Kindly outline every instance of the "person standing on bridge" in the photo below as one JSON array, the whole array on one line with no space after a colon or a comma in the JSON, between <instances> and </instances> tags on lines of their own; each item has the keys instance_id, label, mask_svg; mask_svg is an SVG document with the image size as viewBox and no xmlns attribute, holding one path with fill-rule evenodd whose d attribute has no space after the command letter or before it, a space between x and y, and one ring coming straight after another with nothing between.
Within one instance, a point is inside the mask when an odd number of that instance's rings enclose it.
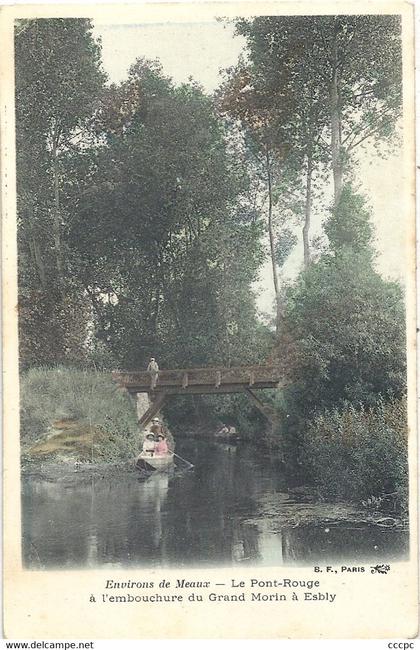
<instances>
[{"instance_id":1,"label":"person standing on bridge","mask_svg":"<svg viewBox=\"0 0 420 650\"><path fill-rule=\"evenodd\" d=\"M159 367L155 359L156 358L151 357L147 369L147 370L150 374L151 378L151 390L154 390L156 386L158 378L159 368Z\"/></svg>"}]
</instances>

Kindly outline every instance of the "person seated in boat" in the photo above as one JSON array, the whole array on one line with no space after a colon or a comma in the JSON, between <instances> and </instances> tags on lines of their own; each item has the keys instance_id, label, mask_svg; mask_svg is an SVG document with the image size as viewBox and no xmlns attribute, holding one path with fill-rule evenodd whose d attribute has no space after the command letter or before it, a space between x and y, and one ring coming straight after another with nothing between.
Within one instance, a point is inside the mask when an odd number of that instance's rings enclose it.
<instances>
[{"instance_id":1,"label":"person seated in boat","mask_svg":"<svg viewBox=\"0 0 420 650\"><path fill-rule=\"evenodd\" d=\"M169 453L169 449L167 443L166 438L163 433L161 433L157 435L157 441L155 444L155 454L158 455L165 455Z\"/></svg>"},{"instance_id":2,"label":"person seated in boat","mask_svg":"<svg viewBox=\"0 0 420 650\"><path fill-rule=\"evenodd\" d=\"M156 436L163 433L163 427L161 421L156 417L152 419L152 424L150 428L151 432Z\"/></svg>"},{"instance_id":3,"label":"person seated in boat","mask_svg":"<svg viewBox=\"0 0 420 650\"><path fill-rule=\"evenodd\" d=\"M228 432L230 436L236 436L237 434L236 427L234 426L230 426Z\"/></svg>"},{"instance_id":4,"label":"person seated in boat","mask_svg":"<svg viewBox=\"0 0 420 650\"><path fill-rule=\"evenodd\" d=\"M224 424L223 424L221 429L218 432L217 430L216 436L224 436L228 434L229 432L229 431L228 427Z\"/></svg>"},{"instance_id":5,"label":"person seated in boat","mask_svg":"<svg viewBox=\"0 0 420 650\"><path fill-rule=\"evenodd\" d=\"M153 433L151 432L147 432L145 439L143 443L142 452L146 454L147 455L153 456L155 452L155 445L156 447L155 437Z\"/></svg>"}]
</instances>

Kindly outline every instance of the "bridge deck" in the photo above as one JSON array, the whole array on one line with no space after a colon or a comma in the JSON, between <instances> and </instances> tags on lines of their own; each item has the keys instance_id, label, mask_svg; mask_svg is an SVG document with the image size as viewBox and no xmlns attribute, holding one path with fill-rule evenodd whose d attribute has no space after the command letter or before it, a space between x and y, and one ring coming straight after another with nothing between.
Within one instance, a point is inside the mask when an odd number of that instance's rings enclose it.
<instances>
[{"instance_id":1,"label":"bridge deck","mask_svg":"<svg viewBox=\"0 0 420 650\"><path fill-rule=\"evenodd\" d=\"M129 372L113 371L112 376L114 381L132 393L149 392L171 394L195 394L241 392L246 388L258 389L267 388L277 388L281 379L278 369L273 366L254 365L229 368L221 367L194 368L170 370L159 370L157 384L153 391L151 387L151 374L146 371L137 371Z\"/></svg>"}]
</instances>

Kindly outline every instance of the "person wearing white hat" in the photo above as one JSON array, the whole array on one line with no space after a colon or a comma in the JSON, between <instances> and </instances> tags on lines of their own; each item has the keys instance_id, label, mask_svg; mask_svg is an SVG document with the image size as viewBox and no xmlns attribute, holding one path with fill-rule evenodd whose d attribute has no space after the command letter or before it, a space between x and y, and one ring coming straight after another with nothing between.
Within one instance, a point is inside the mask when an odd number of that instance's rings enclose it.
<instances>
[{"instance_id":1,"label":"person wearing white hat","mask_svg":"<svg viewBox=\"0 0 420 650\"><path fill-rule=\"evenodd\" d=\"M153 433L149 431L145 431L145 438L143 444L142 451L147 454L151 456L155 455L154 454L155 448L155 437Z\"/></svg>"},{"instance_id":2,"label":"person wearing white hat","mask_svg":"<svg viewBox=\"0 0 420 650\"><path fill-rule=\"evenodd\" d=\"M157 416L152 419L152 424L150 428L151 432L156 436L164 431L163 430L162 424Z\"/></svg>"}]
</instances>

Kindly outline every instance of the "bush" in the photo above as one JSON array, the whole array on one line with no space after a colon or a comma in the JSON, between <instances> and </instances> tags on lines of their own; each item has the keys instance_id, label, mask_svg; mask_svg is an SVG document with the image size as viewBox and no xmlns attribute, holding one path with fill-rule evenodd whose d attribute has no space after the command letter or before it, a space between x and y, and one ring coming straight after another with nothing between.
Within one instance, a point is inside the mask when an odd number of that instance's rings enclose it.
<instances>
[{"instance_id":1,"label":"bush","mask_svg":"<svg viewBox=\"0 0 420 650\"><path fill-rule=\"evenodd\" d=\"M309 425L303 437L302 460L307 471L322 495L328 498L358 500L382 497L387 494L396 494L401 505L406 509L408 500L407 425L406 400L402 399L387 403L380 401L374 408L367 410L359 409L349 406L342 410L334 409L317 416Z\"/></svg>"},{"instance_id":2,"label":"bush","mask_svg":"<svg viewBox=\"0 0 420 650\"><path fill-rule=\"evenodd\" d=\"M54 368L33 368L23 373L20 381L21 431L22 442L31 442L47 431L53 422L59 420L76 420L87 424L108 434L107 441L102 444L101 455L110 456L110 459L131 456L138 443L138 427L135 409L128 395L113 382L109 373L58 367Z\"/></svg>"},{"instance_id":3,"label":"bush","mask_svg":"<svg viewBox=\"0 0 420 650\"><path fill-rule=\"evenodd\" d=\"M315 412L326 409L344 408L346 403L361 404L372 409L380 399L401 399L406 391L406 346L405 305L403 289L399 283L385 280L374 268L375 253L371 245L372 227L363 199L347 185L343 190L340 203L330 216L325 227L330 243L330 251L311 264L287 291L284 317L274 355L283 374L293 386L292 391L287 390L289 407L291 396L301 417L311 420Z\"/></svg>"},{"instance_id":4,"label":"bush","mask_svg":"<svg viewBox=\"0 0 420 650\"><path fill-rule=\"evenodd\" d=\"M77 365L84 363L88 357L87 339L89 330L89 324L92 318L90 305L86 297L74 295L70 290L62 295L52 291L45 291L41 289L31 290L26 290L20 286L19 301L19 351L20 367L23 369L43 363L51 365L67 363Z\"/></svg>"}]
</instances>

